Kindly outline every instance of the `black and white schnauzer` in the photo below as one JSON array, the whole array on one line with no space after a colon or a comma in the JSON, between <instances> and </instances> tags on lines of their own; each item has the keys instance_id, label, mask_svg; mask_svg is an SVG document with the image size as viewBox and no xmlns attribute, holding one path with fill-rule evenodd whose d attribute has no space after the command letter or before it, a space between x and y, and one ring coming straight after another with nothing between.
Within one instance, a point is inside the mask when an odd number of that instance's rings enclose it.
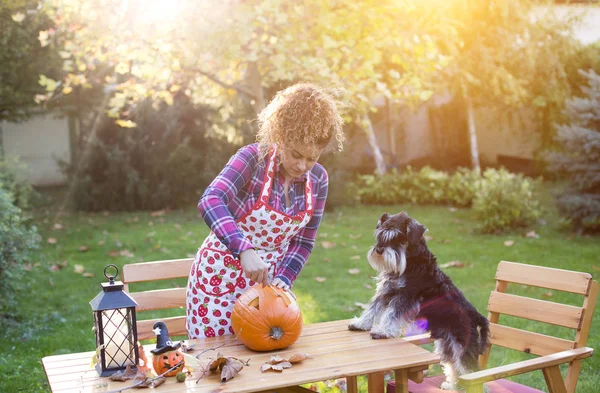
<instances>
[{"instance_id":1,"label":"black and white schnauzer","mask_svg":"<svg viewBox=\"0 0 600 393\"><path fill-rule=\"evenodd\" d=\"M370 265L378 271L376 293L361 316L354 318L349 326L350 330L370 331L372 338L377 339L397 337L403 334L413 322L422 323L435 341L435 350L440 355L441 363L447 378L441 387L450 390L457 389L456 384L459 376L479 369L477 357L489 347L489 321L474 308L446 274L439 269L434 255L429 251L424 236L426 228L403 212L394 215L382 214L375 231L376 243L367 254Z\"/></svg>"}]
</instances>

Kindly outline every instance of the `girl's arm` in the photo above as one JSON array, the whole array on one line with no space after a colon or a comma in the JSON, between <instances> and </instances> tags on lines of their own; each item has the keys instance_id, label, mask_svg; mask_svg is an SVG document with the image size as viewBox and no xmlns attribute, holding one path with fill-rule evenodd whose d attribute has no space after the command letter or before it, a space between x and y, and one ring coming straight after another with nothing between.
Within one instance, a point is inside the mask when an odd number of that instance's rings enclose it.
<instances>
[{"instance_id":1,"label":"girl's arm","mask_svg":"<svg viewBox=\"0 0 600 393\"><path fill-rule=\"evenodd\" d=\"M258 169L259 154L256 145L249 145L242 148L232 157L220 173L205 190L198 204L198 208L204 220L222 243L227 247L234 257L238 258L242 251L253 248L252 243L242 235L228 206L229 202L239 193L253 177Z\"/></svg>"}]
</instances>

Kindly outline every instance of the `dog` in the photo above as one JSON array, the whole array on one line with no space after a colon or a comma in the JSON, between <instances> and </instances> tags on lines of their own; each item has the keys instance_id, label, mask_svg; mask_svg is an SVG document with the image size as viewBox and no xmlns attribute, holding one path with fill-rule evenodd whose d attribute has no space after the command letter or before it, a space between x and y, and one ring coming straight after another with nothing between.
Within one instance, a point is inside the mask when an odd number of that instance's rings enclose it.
<instances>
[{"instance_id":1,"label":"dog","mask_svg":"<svg viewBox=\"0 0 600 393\"><path fill-rule=\"evenodd\" d=\"M439 354L446 379L440 388L448 390L456 389L459 376L479 369L478 356L486 351L489 345L489 321L480 314L444 272L439 269L436 258L428 249L424 235L428 229L403 212L392 215L385 213L380 218L375 230L376 243L368 252L367 256L369 264L378 271L376 292L363 313L353 319L348 327L350 330L369 331L373 339L383 339L401 336L413 322L424 324L435 342L435 351Z\"/></svg>"}]
</instances>

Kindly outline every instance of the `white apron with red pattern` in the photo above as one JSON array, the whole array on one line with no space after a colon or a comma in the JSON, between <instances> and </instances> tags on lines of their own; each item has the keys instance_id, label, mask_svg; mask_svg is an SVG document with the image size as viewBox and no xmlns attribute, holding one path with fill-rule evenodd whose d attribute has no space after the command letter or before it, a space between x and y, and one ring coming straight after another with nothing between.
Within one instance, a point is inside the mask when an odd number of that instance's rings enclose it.
<instances>
[{"instance_id":1,"label":"white apron with red pattern","mask_svg":"<svg viewBox=\"0 0 600 393\"><path fill-rule=\"evenodd\" d=\"M212 231L198 250L191 269L186 294L186 327L190 338L208 337L233 333L230 320L233 305L238 297L254 282L246 278L242 270L239 259L235 258ZM276 148L274 147L269 159L268 167L265 173L261 195L249 213L236 222L239 229L246 238L251 241L257 253L269 266L269 280L272 280L289 246L290 241L309 221L313 213L313 207L310 178L306 180L305 199L306 210L293 216L277 211L268 203L273 181L276 155Z\"/></svg>"}]
</instances>

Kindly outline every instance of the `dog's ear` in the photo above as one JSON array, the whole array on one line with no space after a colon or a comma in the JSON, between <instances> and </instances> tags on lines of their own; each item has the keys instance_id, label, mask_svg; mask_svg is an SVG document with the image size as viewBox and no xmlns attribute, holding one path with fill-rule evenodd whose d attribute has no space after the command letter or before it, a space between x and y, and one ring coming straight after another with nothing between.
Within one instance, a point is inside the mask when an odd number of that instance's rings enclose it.
<instances>
[{"instance_id":1,"label":"dog's ear","mask_svg":"<svg viewBox=\"0 0 600 393\"><path fill-rule=\"evenodd\" d=\"M409 244L417 244L423 236L427 230L425 226L421 224L417 221L411 218L407 225L407 236Z\"/></svg>"},{"instance_id":2,"label":"dog's ear","mask_svg":"<svg viewBox=\"0 0 600 393\"><path fill-rule=\"evenodd\" d=\"M382 224L389 219L389 215L386 211L385 213L383 213L379 220L378 225L378 226Z\"/></svg>"}]
</instances>

